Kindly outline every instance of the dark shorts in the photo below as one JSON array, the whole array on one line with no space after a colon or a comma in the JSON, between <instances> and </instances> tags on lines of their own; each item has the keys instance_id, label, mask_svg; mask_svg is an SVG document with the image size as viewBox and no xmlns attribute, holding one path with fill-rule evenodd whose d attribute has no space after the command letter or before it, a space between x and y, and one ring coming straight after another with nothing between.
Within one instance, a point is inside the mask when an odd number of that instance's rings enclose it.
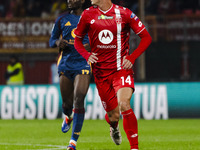
<instances>
[{"instance_id":1,"label":"dark shorts","mask_svg":"<svg viewBox=\"0 0 200 150\"><path fill-rule=\"evenodd\" d=\"M91 74L91 69L89 68L84 68L80 70L69 70L61 71L57 72L59 73L59 76L64 75L69 79L72 81L75 79L76 75L80 74L84 74L89 75Z\"/></svg>"}]
</instances>

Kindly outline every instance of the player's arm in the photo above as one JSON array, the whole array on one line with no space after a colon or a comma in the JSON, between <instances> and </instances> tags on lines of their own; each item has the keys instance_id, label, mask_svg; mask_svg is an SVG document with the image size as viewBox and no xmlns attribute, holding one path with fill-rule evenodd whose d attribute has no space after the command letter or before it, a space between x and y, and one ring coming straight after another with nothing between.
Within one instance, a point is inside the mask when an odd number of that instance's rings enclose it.
<instances>
[{"instance_id":1,"label":"player's arm","mask_svg":"<svg viewBox=\"0 0 200 150\"><path fill-rule=\"evenodd\" d=\"M85 48L88 52L91 52L91 47L90 47L88 34L86 34L83 39L83 44Z\"/></svg>"},{"instance_id":2,"label":"player's arm","mask_svg":"<svg viewBox=\"0 0 200 150\"><path fill-rule=\"evenodd\" d=\"M81 55L85 58L88 63L96 63L98 59L96 56L96 54L88 52L84 46L83 43L83 38L86 34L88 32L89 26L91 24L89 24L87 19L88 17L85 12L86 11L84 11L81 16L81 19L80 19L76 29L74 33L76 34L74 35L76 35L74 44L75 48L79 53Z\"/></svg>"},{"instance_id":3,"label":"player's arm","mask_svg":"<svg viewBox=\"0 0 200 150\"><path fill-rule=\"evenodd\" d=\"M83 40L83 38L81 38L77 36L76 35L74 45L76 50L78 51L80 55L81 55L85 58L89 65L89 63L97 63L98 58L97 58L95 53L91 53L87 51L82 42Z\"/></svg>"},{"instance_id":4,"label":"player's arm","mask_svg":"<svg viewBox=\"0 0 200 150\"><path fill-rule=\"evenodd\" d=\"M130 25L133 30L141 39L141 40L138 46L131 55L127 56L124 58L123 59L123 63L122 65L124 69L128 69L132 68L133 65L136 59L148 48L152 41L152 39L150 35L143 24L142 23L137 16L133 15L133 12L130 16L131 20L130 18Z\"/></svg>"},{"instance_id":5,"label":"player's arm","mask_svg":"<svg viewBox=\"0 0 200 150\"><path fill-rule=\"evenodd\" d=\"M151 36L150 35L146 29L145 29L139 34L138 35L141 39L141 40L138 47L137 47L131 55L125 57L122 65L124 69L128 69L132 68L133 64L134 64L136 59L148 48L152 40Z\"/></svg>"},{"instance_id":6,"label":"player's arm","mask_svg":"<svg viewBox=\"0 0 200 150\"><path fill-rule=\"evenodd\" d=\"M54 27L53 27L51 36L49 42L49 46L53 48L58 47L59 47L60 51L61 50L65 49L68 45L68 41L64 39L61 39L60 36L62 32L60 25L60 18L58 18L55 23Z\"/></svg>"}]
</instances>

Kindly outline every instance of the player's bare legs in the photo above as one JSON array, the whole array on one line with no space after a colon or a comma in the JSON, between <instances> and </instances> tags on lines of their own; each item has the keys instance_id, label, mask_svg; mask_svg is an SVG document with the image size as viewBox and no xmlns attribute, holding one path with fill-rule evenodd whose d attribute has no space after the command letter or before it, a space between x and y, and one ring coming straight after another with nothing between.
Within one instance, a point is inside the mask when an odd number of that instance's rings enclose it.
<instances>
[{"instance_id":1,"label":"player's bare legs","mask_svg":"<svg viewBox=\"0 0 200 150\"><path fill-rule=\"evenodd\" d=\"M84 108L84 100L88 90L90 81L90 75L85 75L80 74L76 75L74 82L74 89L73 94L74 92L74 99L73 97L74 103L74 113L73 120L72 135L69 143L68 149L74 149L76 148L76 144L80 134L84 120L85 109Z\"/></svg>"},{"instance_id":2,"label":"player's bare legs","mask_svg":"<svg viewBox=\"0 0 200 150\"><path fill-rule=\"evenodd\" d=\"M128 110L131 109L130 102L132 96L133 90L133 89L128 87L124 87L124 88L119 89L117 93L117 95L119 106L120 111L123 112Z\"/></svg>"},{"instance_id":3,"label":"player's bare legs","mask_svg":"<svg viewBox=\"0 0 200 150\"><path fill-rule=\"evenodd\" d=\"M75 109L83 109L84 107L84 99L87 93L89 87L90 79L90 75L80 75L80 74L76 76L74 82L74 105Z\"/></svg>"},{"instance_id":4,"label":"player's bare legs","mask_svg":"<svg viewBox=\"0 0 200 150\"><path fill-rule=\"evenodd\" d=\"M63 112L66 116L70 117L72 113L73 105L73 91L74 89L73 82L64 75L61 75L60 78L60 88L62 99L62 104Z\"/></svg>"},{"instance_id":5,"label":"player's bare legs","mask_svg":"<svg viewBox=\"0 0 200 150\"><path fill-rule=\"evenodd\" d=\"M131 150L138 150L138 133L137 120L133 111L131 108L130 104L131 96L132 98L133 89L129 87L125 87L118 90L117 95L119 106L121 113L123 116L123 126L125 131L131 147Z\"/></svg>"},{"instance_id":6,"label":"player's bare legs","mask_svg":"<svg viewBox=\"0 0 200 150\"><path fill-rule=\"evenodd\" d=\"M118 123L120 115L119 110L119 106L117 106L117 107L109 112L107 112L108 117L110 121L112 127L113 126L114 127L116 123Z\"/></svg>"},{"instance_id":7,"label":"player's bare legs","mask_svg":"<svg viewBox=\"0 0 200 150\"><path fill-rule=\"evenodd\" d=\"M105 117L106 121L110 124L111 128L111 136L115 144L119 145L121 142L121 135L118 127L118 123L120 115L120 110L122 113L123 117L125 117L126 118L127 112L131 114L132 114L132 110L130 104L130 100L132 96L133 90L133 89L128 87L124 87L124 88L119 89L117 93L118 105L116 108L109 112L108 111ZM129 132L127 126L128 124L126 123L130 123L129 121L127 122L125 118L123 121L123 123L125 131ZM136 123L137 125L137 122Z\"/></svg>"}]
</instances>

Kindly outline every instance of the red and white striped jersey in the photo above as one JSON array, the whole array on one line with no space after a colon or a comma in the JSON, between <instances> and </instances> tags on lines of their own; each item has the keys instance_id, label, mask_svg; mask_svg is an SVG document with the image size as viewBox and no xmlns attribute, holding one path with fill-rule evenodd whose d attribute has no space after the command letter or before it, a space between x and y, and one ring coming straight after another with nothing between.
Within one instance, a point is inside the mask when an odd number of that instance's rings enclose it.
<instances>
[{"instance_id":1,"label":"red and white striped jersey","mask_svg":"<svg viewBox=\"0 0 200 150\"><path fill-rule=\"evenodd\" d=\"M126 8L113 4L109 10L105 11L100 10L100 8L93 6L85 10L82 14L77 27L75 31L75 35L80 38L84 37L88 33L91 48L91 52L96 53L98 58L98 62L92 65L94 77L100 78L105 77L117 71L122 69L122 63L123 57L128 55L129 49L129 45L130 29L132 29L137 35L146 28L136 15L130 10Z\"/></svg>"}]
</instances>

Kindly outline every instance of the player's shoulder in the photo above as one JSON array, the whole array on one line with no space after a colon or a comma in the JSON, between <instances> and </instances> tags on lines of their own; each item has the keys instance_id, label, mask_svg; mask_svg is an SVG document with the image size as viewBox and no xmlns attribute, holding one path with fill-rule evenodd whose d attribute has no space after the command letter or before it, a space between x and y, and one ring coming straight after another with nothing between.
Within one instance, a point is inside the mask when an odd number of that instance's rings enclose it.
<instances>
[{"instance_id":1,"label":"player's shoulder","mask_svg":"<svg viewBox=\"0 0 200 150\"><path fill-rule=\"evenodd\" d=\"M82 12L85 14L90 14L90 16L92 12L93 13L97 11L98 7L96 6L92 6L88 8L87 8Z\"/></svg>"},{"instance_id":2,"label":"player's shoulder","mask_svg":"<svg viewBox=\"0 0 200 150\"><path fill-rule=\"evenodd\" d=\"M119 9L121 17L122 15L124 19L129 22L130 20L131 19L135 17L136 15L129 9L128 8L117 5L114 5L115 8Z\"/></svg>"},{"instance_id":3,"label":"player's shoulder","mask_svg":"<svg viewBox=\"0 0 200 150\"><path fill-rule=\"evenodd\" d=\"M125 7L119 5L113 4L113 7L120 10L120 12L128 14L126 13L131 13L133 12L129 9Z\"/></svg>"}]
</instances>

